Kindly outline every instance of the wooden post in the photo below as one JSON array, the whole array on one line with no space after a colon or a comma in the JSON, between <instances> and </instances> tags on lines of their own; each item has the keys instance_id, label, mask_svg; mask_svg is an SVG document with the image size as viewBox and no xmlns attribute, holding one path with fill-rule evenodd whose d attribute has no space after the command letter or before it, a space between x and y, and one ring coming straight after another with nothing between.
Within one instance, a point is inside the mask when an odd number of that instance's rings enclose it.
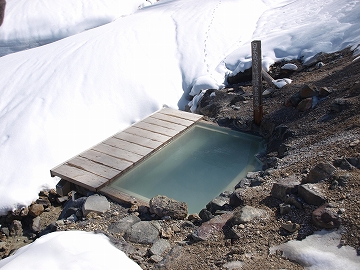
<instances>
[{"instance_id":1,"label":"wooden post","mask_svg":"<svg viewBox=\"0 0 360 270\"><path fill-rule=\"evenodd\" d=\"M252 74L253 96L253 103L254 117L254 121L256 125L260 125L263 116L262 95L262 61L261 46L261 42L260 40L256 40L251 42L252 60Z\"/></svg>"}]
</instances>

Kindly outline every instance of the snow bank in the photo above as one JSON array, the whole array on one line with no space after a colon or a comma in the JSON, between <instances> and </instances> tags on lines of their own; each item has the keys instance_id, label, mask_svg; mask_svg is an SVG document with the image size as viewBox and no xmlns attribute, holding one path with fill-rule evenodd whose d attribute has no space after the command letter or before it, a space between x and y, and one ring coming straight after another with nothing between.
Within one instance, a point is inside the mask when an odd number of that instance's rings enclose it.
<instances>
[{"instance_id":1,"label":"snow bank","mask_svg":"<svg viewBox=\"0 0 360 270\"><path fill-rule=\"evenodd\" d=\"M0 268L4 270L11 269L34 270L32 269L46 270L44 269L61 270L66 269L70 270L81 269L93 270L110 269L118 269L137 270L142 268L138 265L110 243L107 237L102 234L95 234L87 232L77 231L65 231L61 232L54 232L41 237L34 242L17 250L15 254L0 261Z\"/></svg>"},{"instance_id":2,"label":"snow bank","mask_svg":"<svg viewBox=\"0 0 360 270\"><path fill-rule=\"evenodd\" d=\"M37 1L17 0L7 0L4 22L0 29L0 57L10 53L43 45L60 39L110 22L122 16L133 13L142 5L149 3L144 0L99 0L95 1L81 0L64 0L60 1L56 0Z\"/></svg>"},{"instance_id":3,"label":"snow bank","mask_svg":"<svg viewBox=\"0 0 360 270\"><path fill-rule=\"evenodd\" d=\"M356 255L356 250L349 246L341 246L340 244L341 234L337 231L328 231L324 230L322 231L316 232L312 235L301 241L293 240L275 247L270 247L270 253L274 253L277 249L283 251L283 256L289 259L297 262L307 269L312 270L328 269L335 270L341 270L345 269L350 270L354 270L359 269L360 261L360 257Z\"/></svg>"}]
</instances>

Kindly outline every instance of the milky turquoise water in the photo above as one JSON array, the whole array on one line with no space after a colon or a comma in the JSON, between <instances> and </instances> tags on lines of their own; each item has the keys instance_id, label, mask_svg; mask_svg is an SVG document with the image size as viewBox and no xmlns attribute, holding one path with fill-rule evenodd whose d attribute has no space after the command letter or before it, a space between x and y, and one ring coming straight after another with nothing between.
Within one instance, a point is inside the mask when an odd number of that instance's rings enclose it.
<instances>
[{"instance_id":1,"label":"milky turquoise water","mask_svg":"<svg viewBox=\"0 0 360 270\"><path fill-rule=\"evenodd\" d=\"M225 190L230 190L250 171L261 169L261 163L255 158L255 154L263 150L263 144L261 138L203 123L199 123L158 151L149 158L131 170L114 181L111 186L139 198L149 199L157 195L165 195L176 200L187 202L190 213L199 212L211 200Z\"/></svg>"}]
</instances>

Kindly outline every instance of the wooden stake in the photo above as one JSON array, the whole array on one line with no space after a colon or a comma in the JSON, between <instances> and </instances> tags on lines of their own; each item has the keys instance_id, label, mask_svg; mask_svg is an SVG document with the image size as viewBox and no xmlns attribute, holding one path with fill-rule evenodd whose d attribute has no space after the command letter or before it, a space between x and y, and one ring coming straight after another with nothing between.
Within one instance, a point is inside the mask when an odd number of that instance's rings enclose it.
<instances>
[{"instance_id":1,"label":"wooden stake","mask_svg":"<svg viewBox=\"0 0 360 270\"><path fill-rule=\"evenodd\" d=\"M253 103L254 117L254 121L256 125L260 125L263 116L262 95L262 61L261 46L261 42L260 40L256 40L251 42L252 60L252 74L253 96Z\"/></svg>"}]
</instances>

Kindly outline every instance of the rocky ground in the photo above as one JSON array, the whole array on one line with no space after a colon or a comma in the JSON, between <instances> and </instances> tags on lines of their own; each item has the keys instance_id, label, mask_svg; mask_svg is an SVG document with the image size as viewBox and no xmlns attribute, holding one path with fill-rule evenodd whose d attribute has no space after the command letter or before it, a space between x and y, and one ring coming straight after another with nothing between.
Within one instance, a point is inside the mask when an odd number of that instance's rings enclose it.
<instances>
[{"instance_id":1,"label":"rocky ground","mask_svg":"<svg viewBox=\"0 0 360 270\"><path fill-rule=\"evenodd\" d=\"M1 230L0 254L2 258L9 256L18 248L31 242L43 234L57 230L83 230L106 234L117 247L125 252L144 269L302 269L302 266L283 257L280 251L270 255L269 248L294 239L300 240L323 228L334 229L339 228L343 231L341 245L349 245L360 251L360 60L356 60L349 48L340 52L317 55L312 62L305 65L300 61L283 61L272 66L269 73L274 79L289 78L293 81L279 90L264 83L265 94L263 99L264 117L260 128L252 123L252 90L246 72L230 79L231 87L220 90L208 90L200 102L198 110L208 120L230 128L263 136L267 143L267 152L257 157L264 163L263 171L248 174L236 187L235 192L226 192L208 204L207 209L186 218L173 219L173 212L161 218L147 207L135 205L122 205L111 201L105 213L92 212L84 216L81 206L86 198L66 202L53 191L42 191L38 200L31 205L0 218ZM296 64L297 70L281 69L285 63ZM144 234L136 234L135 230L144 230Z\"/></svg>"}]
</instances>

